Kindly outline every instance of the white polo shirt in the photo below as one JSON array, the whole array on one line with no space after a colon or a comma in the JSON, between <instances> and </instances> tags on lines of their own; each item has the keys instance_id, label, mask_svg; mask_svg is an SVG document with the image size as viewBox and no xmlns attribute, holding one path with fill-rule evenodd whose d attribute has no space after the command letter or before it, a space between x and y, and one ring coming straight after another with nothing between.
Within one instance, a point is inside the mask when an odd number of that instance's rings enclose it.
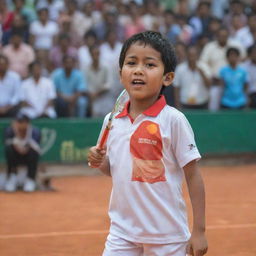
<instances>
[{"instance_id":1,"label":"white polo shirt","mask_svg":"<svg viewBox=\"0 0 256 256\"><path fill-rule=\"evenodd\" d=\"M188 240L190 236L187 220L186 209L182 194L182 183L184 174L182 168L191 161L200 159L200 155L195 144L193 132L187 120L183 114L174 108L167 105L162 95L157 102L139 116L132 122L128 112L128 103L122 112L114 118L107 143L107 152L109 159L113 185L110 202L109 210L109 214L111 221L110 233L132 242L161 244L183 242ZM107 115L102 128L104 128L108 119Z\"/></svg>"}]
</instances>

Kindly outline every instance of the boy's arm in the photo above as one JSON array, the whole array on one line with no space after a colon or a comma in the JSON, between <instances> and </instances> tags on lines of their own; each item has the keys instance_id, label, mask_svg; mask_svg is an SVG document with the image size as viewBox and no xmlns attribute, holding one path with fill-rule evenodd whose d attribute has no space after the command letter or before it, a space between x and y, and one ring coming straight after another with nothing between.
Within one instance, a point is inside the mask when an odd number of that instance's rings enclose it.
<instances>
[{"instance_id":1,"label":"boy's arm","mask_svg":"<svg viewBox=\"0 0 256 256\"><path fill-rule=\"evenodd\" d=\"M195 160L189 163L183 168L185 175L189 193L192 206L193 214L193 227L191 237L188 244L187 253L196 256L200 256L204 255L207 251L208 246L205 234L205 193L203 180L200 172L197 165Z\"/></svg>"},{"instance_id":2,"label":"boy's arm","mask_svg":"<svg viewBox=\"0 0 256 256\"><path fill-rule=\"evenodd\" d=\"M105 175L110 176L111 176L110 169L109 160L107 156L106 155L106 149L101 150L96 146L89 148L88 157L88 165L92 168L99 168Z\"/></svg>"}]
</instances>

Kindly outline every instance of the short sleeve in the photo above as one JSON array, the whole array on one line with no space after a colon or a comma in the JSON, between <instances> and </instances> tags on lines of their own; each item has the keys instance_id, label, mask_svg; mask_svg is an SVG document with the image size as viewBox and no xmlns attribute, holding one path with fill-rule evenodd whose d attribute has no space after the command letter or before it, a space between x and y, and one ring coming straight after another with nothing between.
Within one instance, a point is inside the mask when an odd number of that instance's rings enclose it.
<instances>
[{"instance_id":1,"label":"short sleeve","mask_svg":"<svg viewBox=\"0 0 256 256\"><path fill-rule=\"evenodd\" d=\"M175 156L180 167L183 168L185 165L194 160L198 160L202 157L201 156L198 150L195 142L194 135L193 131L188 121L185 116L181 113L173 122L171 128L171 134L172 148Z\"/></svg>"}]
</instances>

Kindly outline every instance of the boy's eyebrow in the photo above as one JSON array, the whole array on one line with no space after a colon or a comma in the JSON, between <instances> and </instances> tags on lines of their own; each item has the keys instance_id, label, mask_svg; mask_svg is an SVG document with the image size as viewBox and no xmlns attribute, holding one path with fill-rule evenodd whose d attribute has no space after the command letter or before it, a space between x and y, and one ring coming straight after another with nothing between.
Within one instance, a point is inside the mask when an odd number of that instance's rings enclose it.
<instances>
[{"instance_id":1,"label":"boy's eyebrow","mask_svg":"<svg viewBox=\"0 0 256 256\"><path fill-rule=\"evenodd\" d=\"M154 57L145 57L146 60L158 60L158 58ZM137 56L127 56L127 58L133 59L137 59Z\"/></svg>"}]
</instances>

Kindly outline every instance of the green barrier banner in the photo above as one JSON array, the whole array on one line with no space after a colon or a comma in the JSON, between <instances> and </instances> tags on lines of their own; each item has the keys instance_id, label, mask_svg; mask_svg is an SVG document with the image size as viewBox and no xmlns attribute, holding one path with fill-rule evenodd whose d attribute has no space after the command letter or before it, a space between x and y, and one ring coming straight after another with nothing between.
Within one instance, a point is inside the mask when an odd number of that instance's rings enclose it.
<instances>
[{"instance_id":1,"label":"green barrier banner","mask_svg":"<svg viewBox=\"0 0 256 256\"><path fill-rule=\"evenodd\" d=\"M223 111L215 113L210 113L207 111L194 111L185 113L194 131L197 144L199 150L202 155L220 155L227 154L256 153L256 111ZM32 121L32 124L41 129L42 134L41 145L42 153L41 160L47 162L71 163L86 162L88 149L91 146L95 145L101 128L102 123L102 119L57 119L55 120L43 119ZM0 134L3 134L3 129L10 124L10 120L0 119ZM4 162L3 141L1 141L0 154L0 163Z\"/></svg>"}]
</instances>

